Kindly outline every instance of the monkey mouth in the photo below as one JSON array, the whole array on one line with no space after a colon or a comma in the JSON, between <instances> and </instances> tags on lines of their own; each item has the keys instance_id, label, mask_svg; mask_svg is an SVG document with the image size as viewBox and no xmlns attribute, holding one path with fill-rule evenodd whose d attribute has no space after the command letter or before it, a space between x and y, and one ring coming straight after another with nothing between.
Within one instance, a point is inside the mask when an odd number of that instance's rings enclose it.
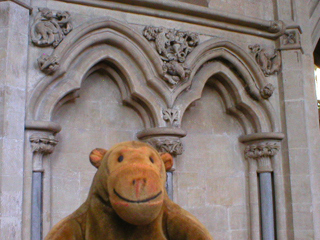
<instances>
[{"instance_id":1,"label":"monkey mouth","mask_svg":"<svg viewBox=\"0 0 320 240\"><path fill-rule=\"evenodd\" d=\"M143 203L148 202L154 199L155 199L162 194L162 191L161 191L155 195L149 198L141 200L136 200L138 201L131 200L121 196L114 188L113 190L116 196L125 201L131 203Z\"/></svg>"}]
</instances>

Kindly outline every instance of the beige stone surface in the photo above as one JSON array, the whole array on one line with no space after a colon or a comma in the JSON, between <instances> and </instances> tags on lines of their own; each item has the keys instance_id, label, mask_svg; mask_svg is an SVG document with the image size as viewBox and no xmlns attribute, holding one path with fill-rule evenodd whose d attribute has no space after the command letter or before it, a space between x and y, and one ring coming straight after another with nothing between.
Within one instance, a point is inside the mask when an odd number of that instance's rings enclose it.
<instances>
[{"instance_id":1,"label":"beige stone surface","mask_svg":"<svg viewBox=\"0 0 320 240\"><path fill-rule=\"evenodd\" d=\"M212 88L208 86L203 91L201 100L200 100L186 112L182 123L182 127L188 130L188 135L183 139L185 150L182 156L177 158L175 176L176 180L174 187L176 197L175 201L194 214L206 225L216 239L232 239L235 235L234 231L239 231L238 235L243 239L249 235L247 200L246 193L247 183L247 168L241 153L241 146L234 135L241 134L241 129L238 123L234 119L229 117L224 111L220 96Z\"/></svg>"},{"instance_id":2,"label":"beige stone surface","mask_svg":"<svg viewBox=\"0 0 320 240\"><path fill-rule=\"evenodd\" d=\"M313 49L320 36L320 1L290 0L257 1L247 0L195 0L157 1L164 4L179 3L192 3L190 11L202 6L206 14L190 17L189 12L151 7L140 12L143 7L130 6L121 10L119 1L99 1L100 6L81 5L49 0L23 1L33 6L34 12L30 15L26 9L10 1L0 1L0 225L1 239L30 239L31 192L33 157L28 137L40 131L31 128L25 129L25 120L54 121L61 125L62 131L55 136L59 142L52 154L43 157L44 179L44 234L55 223L78 207L86 198L95 170L88 161L88 153L95 147L107 148L118 142L136 139L138 132L145 129L142 117L149 127L169 126L161 115L163 110L178 107L178 111L199 97L195 92L195 87L200 86L198 81L206 81L203 76L215 67L230 78L224 78L218 74L213 78L210 86L197 90L201 97L181 116L176 127L186 130L187 136L181 139L184 149L183 154L176 157L175 170L173 174L174 200L192 213L205 224L215 239L260 240L260 218L256 163L249 164L243 155L245 146L238 141L246 128L249 132L269 131L286 133L278 153L272 160L276 210L277 240L320 240L320 140L313 71ZM239 49L211 60L198 68L192 75L195 80L184 89L169 89L161 77L163 63L154 47L142 35L143 29L149 25L199 33L200 44L209 40L220 44L218 49L231 52L222 42L227 41ZM43 54L57 53L59 48L46 47L38 48L30 42L29 23L32 23L38 7L48 7L55 11L70 11L74 30L85 26L94 19L104 19L108 21L119 21L119 25L105 33L102 44L91 37L88 47L80 48L84 40L65 39L70 45L60 62L64 72L59 72L60 76L48 75L40 71L36 59ZM105 73L95 72L80 84L85 70L97 56L104 55L118 60L117 64L129 72L119 74L120 78L128 77L129 91L126 84L118 85ZM247 46L258 44L270 54L280 47L282 68L278 75L264 76ZM283 48L285 44L268 30L269 20L282 20L289 29L302 30L300 46ZM275 88L273 95L267 100L253 100L246 90L249 82L260 98L259 88L270 82ZM80 97L67 102L51 114L52 107L59 102L59 98L81 86ZM134 111L132 107L123 105L118 86L125 90L127 101L148 110ZM187 62L193 67L217 49L213 49L193 61ZM37 89L41 95L31 109L28 101ZM247 128L241 126L241 118L246 120ZM134 34L123 31L124 27L133 30ZM233 56L234 63L227 60L226 56ZM111 44L114 37L118 36L115 44ZM141 104L141 99L147 99L146 103ZM75 49L81 53L73 52L70 48ZM90 58L87 64L82 63Z\"/></svg>"},{"instance_id":3,"label":"beige stone surface","mask_svg":"<svg viewBox=\"0 0 320 240\"><path fill-rule=\"evenodd\" d=\"M123 107L120 93L115 83L105 74L100 72L96 72L91 74L83 83L79 98L72 102L68 102L59 109L55 116L55 120L65 127L57 137L59 140L59 144L53 154L51 159L52 175L52 224L56 223L64 217L72 212L80 206L86 198L94 175L96 171L94 167L90 164L88 156L92 149L99 147L107 149L117 143L123 141L129 141L135 139L135 132L143 128L141 120L135 111L127 107Z\"/></svg>"},{"instance_id":4,"label":"beige stone surface","mask_svg":"<svg viewBox=\"0 0 320 240\"><path fill-rule=\"evenodd\" d=\"M28 34L28 11L11 2L1 2L0 5L0 69L0 130L0 190L0 226L1 238L6 239L21 239L22 235L22 230L21 226L22 218L23 191L24 141L24 128L25 110L26 94L27 56ZM24 24L20 23L24 20Z\"/></svg>"},{"instance_id":5,"label":"beige stone surface","mask_svg":"<svg viewBox=\"0 0 320 240\"><path fill-rule=\"evenodd\" d=\"M268 20L269 19L273 19L273 9L274 11L272 4L266 4L264 1L260 0L255 1L249 0L221 0L223 1L215 0L208 0L208 7L213 9L218 10L224 11L232 13L239 14L252 17L260 18ZM235 6L239 6L240 7L235 7Z\"/></svg>"}]
</instances>

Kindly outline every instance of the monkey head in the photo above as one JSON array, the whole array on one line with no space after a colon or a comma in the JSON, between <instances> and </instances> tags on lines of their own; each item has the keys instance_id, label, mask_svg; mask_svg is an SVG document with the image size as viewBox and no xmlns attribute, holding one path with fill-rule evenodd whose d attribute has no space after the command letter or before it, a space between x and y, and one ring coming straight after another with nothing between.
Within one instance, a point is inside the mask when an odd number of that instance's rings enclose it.
<instances>
[{"instance_id":1,"label":"monkey head","mask_svg":"<svg viewBox=\"0 0 320 240\"><path fill-rule=\"evenodd\" d=\"M108 151L100 148L94 149L90 154L90 160L93 165L98 168L96 176L97 183L101 186L102 196L107 196L110 202L112 207L120 218L131 224L138 225L145 225L151 223L159 214L162 208L163 202L166 195L165 185L166 179L166 170L169 170L173 164L173 158L169 153L159 154L154 148L147 144L140 142L134 141L132 142L124 142L116 145Z\"/></svg>"}]
</instances>

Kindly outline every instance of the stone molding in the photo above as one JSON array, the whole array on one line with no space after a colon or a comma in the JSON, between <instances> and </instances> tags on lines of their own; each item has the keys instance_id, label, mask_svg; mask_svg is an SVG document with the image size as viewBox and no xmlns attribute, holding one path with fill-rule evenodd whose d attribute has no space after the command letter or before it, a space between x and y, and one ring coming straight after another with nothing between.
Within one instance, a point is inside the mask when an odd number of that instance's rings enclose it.
<instances>
[{"instance_id":1,"label":"stone molding","mask_svg":"<svg viewBox=\"0 0 320 240\"><path fill-rule=\"evenodd\" d=\"M1 0L4 1L10 1L19 5L24 8L28 9L29 11L29 15L31 15L33 11L33 8L29 5L19 0Z\"/></svg>"},{"instance_id":2,"label":"stone molding","mask_svg":"<svg viewBox=\"0 0 320 240\"><path fill-rule=\"evenodd\" d=\"M159 134L163 136L170 136L179 129L183 116L189 105L200 98L204 87L209 82L217 91L223 100L226 112L238 120L246 134L257 132L268 132L277 131L277 124L274 111L270 102L265 100L261 95L261 88L266 92L265 97L271 94L263 73L249 53L230 41L219 38L214 38L201 43L189 53L184 62L191 70L190 77L183 83L176 85L175 91L170 91L168 85L163 81L159 81L163 73L162 65L163 61L147 39L134 29L126 24L109 18L92 20L72 30L47 59L48 65L44 59L43 66L49 66L53 71L50 75L44 76L39 82L31 94L27 104L27 111L26 128L41 129L55 133L60 130L59 126L51 122L45 130L45 123L49 123L56 109L66 101L77 97L83 81L88 73L99 69L104 71L114 79L119 87L123 103L135 109L141 117L146 130L170 128L168 132ZM167 109L177 109L179 113L179 118L164 118L163 111ZM108 64L108 58L113 64L114 68ZM53 61L49 61L51 55ZM58 64L49 64L53 62Z\"/></svg>"},{"instance_id":3,"label":"stone molding","mask_svg":"<svg viewBox=\"0 0 320 240\"><path fill-rule=\"evenodd\" d=\"M199 35L196 33L172 29L168 29L164 27L145 26L143 34L146 39L154 42L155 48L161 58L163 62L163 74L162 78L168 83L171 88L181 82L188 80L190 73L190 69L183 64L185 61L187 56L199 43Z\"/></svg>"},{"instance_id":4,"label":"stone molding","mask_svg":"<svg viewBox=\"0 0 320 240\"><path fill-rule=\"evenodd\" d=\"M283 133L279 132L260 132L258 133L249 134L245 135L241 135L239 138L239 140L241 143L250 144L257 142L265 141L266 142L281 141L285 136Z\"/></svg>"},{"instance_id":5,"label":"stone molding","mask_svg":"<svg viewBox=\"0 0 320 240\"><path fill-rule=\"evenodd\" d=\"M276 73L279 73L281 69L281 58L279 50L275 50L273 54L266 53L268 52L258 44L254 44L256 45L249 45L248 47L253 55L255 60L260 67L265 76L267 77Z\"/></svg>"},{"instance_id":6,"label":"stone molding","mask_svg":"<svg viewBox=\"0 0 320 240\"><path fill-rule=\"evenodd\" d=\"M72 31L73 27L70 21L72 17L68 11L62 11L64 12L59 11L54 14L53 11L47 8L39 8L39 10L35 17L34 21L31 27L31 39L34 45L41 47L45 47L50 46L57 47L60 43L65 37L66 35Z\"/></svg>"},{"instance_id":7,"label":"stone molding","mask_svg":"<svg viewBox=\"0 0 320 240\"><path fill-rule=\"evenodd\" d=\"M25 129L30 130L46 131L47 132L57 133L61 131L61 127L58 123L47 121L29 121L31 120L27 121L26 120Z\"/></svg>"},{"instance_id":8,"label":"stone molding","mask_svg":"<svg viewBox=\"0 0 320 240\"><path fill-rule=\"evenodd\" d=\"M120 11L167 19L194 24L231 31L237 32L273 39L275 39L282 35L285 29L285 24L281 21L264 20L237 14L227 13L212 9L188 4L175 1L151 0L141 0L137 1L121 0L99 1L97 0L59 0L64 2L89 6Z\"/></svg>"},{"instance_id":9,"label":"stone molding","mask_svg":"<svg viewBox=\"0 0 320 240\"><path fill-rule=\"evenodd\" d=\"M148 128L137 133L137 137L141 140L146 139L153 137L159 137L163 136L170 137L182 138L186 136L187 134L187 132L180 128L179 128L160 127L156 128Z\"/></svg>"}]
</instances>

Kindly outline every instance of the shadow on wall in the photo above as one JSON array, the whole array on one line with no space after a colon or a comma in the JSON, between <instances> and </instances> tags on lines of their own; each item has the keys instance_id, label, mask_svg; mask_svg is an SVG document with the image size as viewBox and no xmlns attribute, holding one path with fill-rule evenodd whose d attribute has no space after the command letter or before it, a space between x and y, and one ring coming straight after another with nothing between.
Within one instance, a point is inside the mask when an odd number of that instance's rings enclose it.
<instances>
[{"instance_id":1,"label":"shadow on wall","mask_svg":"<svg viewBox=\"0 0 320 240\"><path fill-rule=\"evenodd\" d=\"M183 2L196 5L208 7L208 1L206 0L178 0L176 1Z\"/></svg>"}]
</instances>

